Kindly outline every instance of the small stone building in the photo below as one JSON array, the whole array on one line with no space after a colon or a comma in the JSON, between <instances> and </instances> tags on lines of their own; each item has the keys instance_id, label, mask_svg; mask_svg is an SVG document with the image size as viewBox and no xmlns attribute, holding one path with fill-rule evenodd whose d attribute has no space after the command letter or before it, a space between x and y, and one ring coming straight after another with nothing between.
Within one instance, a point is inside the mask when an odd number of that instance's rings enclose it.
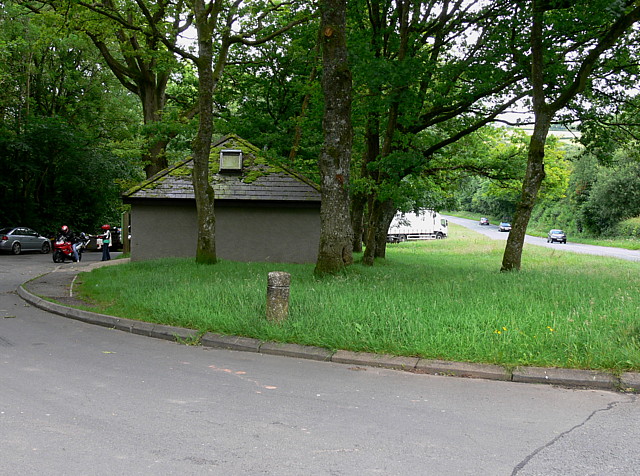
<instances>
[{"instance_id":1,"label":"small stone building","mask_svg":"<svg viewBox=\"0 0 640 476\"><path fill-rule=\"evenodd\" d=\"M316 261L320 234L320 208L321 198L318 186L307 179L283 167L270 164L260 155L259 149L239 137L230 135L212 144L210 160L210 180L215 193L216 225L216 250L218 258L237 261L312 263ZM187 159L159 173L123 194L123 201L131 205L131 260L145 260L168 256L195 257L197 241L197 214L192 179L193 159Z\"/></svg>"}]
</instances>

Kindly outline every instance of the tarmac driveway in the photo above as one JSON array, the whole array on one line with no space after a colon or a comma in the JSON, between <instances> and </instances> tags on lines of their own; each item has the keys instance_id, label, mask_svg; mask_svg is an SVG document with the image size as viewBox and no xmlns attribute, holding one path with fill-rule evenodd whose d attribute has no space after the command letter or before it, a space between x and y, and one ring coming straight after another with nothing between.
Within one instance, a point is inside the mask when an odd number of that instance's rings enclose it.
<instances>
[{"instance_id":1,"label":"tarmac driveway","mask_svg":"<svg viewBox=\"0 0 640 476\"><path fill-rule=\"evenodd\" d=\"M0 256L0 473L27 475L328 475L629 475L640 466L640 405L636 396L601 390L570 390L551 386L424 375L388 370L182 345L91 325L44 312L25 304L14 292L19 284L53 268L50 255Z\"/></svg>"}]
</instances>

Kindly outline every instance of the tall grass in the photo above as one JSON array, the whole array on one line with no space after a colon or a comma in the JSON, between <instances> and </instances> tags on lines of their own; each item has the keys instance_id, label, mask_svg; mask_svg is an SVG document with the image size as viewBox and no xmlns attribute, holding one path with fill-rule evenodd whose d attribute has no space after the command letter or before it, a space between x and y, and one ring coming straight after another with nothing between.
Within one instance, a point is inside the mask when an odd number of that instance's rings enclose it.
<instances>
[{"instance_id":1,"label":"tall grass","mask_svg":"<svg viewBox=\"0 0 640 476\"><path fill-rule=\"evenodd\" d=\"M355 264L340 276L320 280L313 277L313 265L222 262L214 266L198 265L191 259L164 259L103 268L81 275L81 292L96 303L102 313L220 333L340 349L453 360L495 363L509 366L530 365L640 371L640 269L637 263L582 255L532 246L525 248L522 272L499 273L504 244L451 224L449 239L424 242L408 242L389 246L386 260L379 260L373 268ZM267 272L278 270L292 274L290 318L279 325L265 321Z\"/></svg>"}]
</instances>

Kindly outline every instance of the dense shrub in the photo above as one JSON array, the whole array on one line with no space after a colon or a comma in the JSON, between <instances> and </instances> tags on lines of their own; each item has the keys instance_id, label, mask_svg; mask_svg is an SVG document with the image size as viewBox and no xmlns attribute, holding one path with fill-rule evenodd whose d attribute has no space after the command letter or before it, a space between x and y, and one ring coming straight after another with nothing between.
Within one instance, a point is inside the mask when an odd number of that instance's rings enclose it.
<instances>
[{"instance_id":1,"label":"dense shrub","mask_svg":"<svg viewBox=\"0 0 640 476\"><path fill-rule=\"evenodd\" d=\"M640 238L640 216L628 219L620 222L616 228L616 234L620 236L635 238Z\"/></svg>"}]
</instances>

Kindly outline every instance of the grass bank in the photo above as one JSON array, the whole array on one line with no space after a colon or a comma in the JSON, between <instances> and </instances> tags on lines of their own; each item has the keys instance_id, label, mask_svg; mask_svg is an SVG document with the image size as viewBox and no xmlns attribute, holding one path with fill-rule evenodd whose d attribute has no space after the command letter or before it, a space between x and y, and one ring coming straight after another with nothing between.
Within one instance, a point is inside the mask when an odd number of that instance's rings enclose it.
<instances>
[{"instance_id":1,"label":"grass bank","mask_svg":"<svg viewBox=\"0 0 640 476\"><path fill-rule=\"evenodd\" d=\"M388 258L369 268L356 263L341 277L319 280L312 276L313 265L222 262L214 266L196 265L193 260L167 259L101 268L81 275L79 292L95 302L102 313L232 335L340 349L462 361L493 363L510 366L529 365L640 371L640 271L638 263L576 254L532 246L525 248L521 273L499 273L504 244L452 224L448 239L389 245ZM276 270L292 273L290 319L279 325L268 323L265 318L266 273Z\"/></svg>"}]
</instances>

